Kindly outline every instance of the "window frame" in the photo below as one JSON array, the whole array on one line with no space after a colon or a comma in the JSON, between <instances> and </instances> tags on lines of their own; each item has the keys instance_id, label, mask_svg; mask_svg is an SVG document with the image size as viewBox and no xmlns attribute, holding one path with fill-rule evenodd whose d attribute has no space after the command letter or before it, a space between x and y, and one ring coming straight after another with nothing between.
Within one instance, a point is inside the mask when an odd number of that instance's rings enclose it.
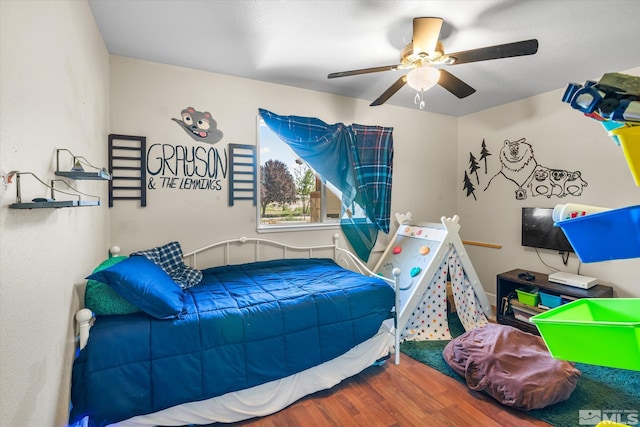
<instances>
[{"instance_id":1,"label":"window frame","mask_svg":"<svg viewBox=\"0 0 640 427\"><path fill-rule=\"evenodd\" d=\"M256 213L256 228L258 233L265 233L282 232L338 229L340 226L340 216L336 219L331 218L327 218L326 192L329 191L325 183L321 181L320 194L320 200L322 222L288 224L284 223L278 224L262 224L261 209L261 190L262 182L261 178L262 154L262 150L261 139L263 130L270 132L277 138L276 134L270 130L260 116L257 116L256 134L257 156L257 181L258 187L256 190L257 194ZM295 155L291 149L285 142L280 140L280 142L290 150ZM334 195L341 201L341 195ZM308 164L301 159L306 166L310 168ZM318 176L314 170L314 176Z\"/></svg>"}]
</instances>

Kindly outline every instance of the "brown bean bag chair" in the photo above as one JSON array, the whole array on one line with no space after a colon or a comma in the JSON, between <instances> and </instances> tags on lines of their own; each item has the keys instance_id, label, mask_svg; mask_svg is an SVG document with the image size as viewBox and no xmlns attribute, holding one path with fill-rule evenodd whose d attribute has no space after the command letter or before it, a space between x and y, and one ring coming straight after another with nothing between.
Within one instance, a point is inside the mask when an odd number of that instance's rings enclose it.
<instances>
[{"instance_id":1,"label":"brown bean bag chair","mask_svg":"<svg viewBox=\"0 0 640 427\"><path fill-rule=\"evenodd\" d=\"M505 325L489 324L465 333L449 342L443 352L444 359L454 371L465 377L467 384L472 390L485 392L505 405L523 410L541 408L568 399L575 388L581 373L569 362L552 358L542 338Z\"/></svg>"}]
</instances>

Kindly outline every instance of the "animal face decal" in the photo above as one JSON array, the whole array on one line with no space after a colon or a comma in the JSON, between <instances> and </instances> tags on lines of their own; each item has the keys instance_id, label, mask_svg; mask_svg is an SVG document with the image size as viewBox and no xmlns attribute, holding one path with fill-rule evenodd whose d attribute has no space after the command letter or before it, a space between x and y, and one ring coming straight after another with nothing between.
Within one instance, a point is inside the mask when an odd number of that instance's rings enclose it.
<instances>
[{"instance_id":1,"label":"animal face decal","mask_svg":"<svg viewBox=\"0 0 640 427\"><path fill-rule=\"evenodd\" d=\"M534 171L533 177L527 185L533 196L544 195L549 198L553 195L559 197L563 197L568 195L573 196L581 196L583 188L587 186L586 182L582 180L580 171L571 172L564 170L554 169L550 169L543 166L538 166Z\"/></svg>"},{"instance_id":2,"label":"animal face decal","mask_svg":"<svg viewBox=\"0 0 640 427\"><path fill-rule=\"evenodd\" d=\"M517 187L515 194L516 200L525 200L530 193L533 197L544 195L548 198L554 196L558 197L573 196L580 196L588 183L582 179L580 171L570 171L561 169L551 168L538 164L531 144L527 143L525 137L514 141L504 140L499 154L500 170L490 178L484 190L488 189L494 179L501 177L513 182ZM477 183L481 183L478 172L480 168L473 153L470 153L470 163L469 174L465 171L463 188L467 193L467 197L472 194L477 201L474 184L469 175L475 174ZM486 159L490 155L483 140L481 155L481 159L485 160L485 174L487 173L486 166Z\"/></svg>"},{"instance_id":3,"label":"animal face decal","mask_svg":"<svg viewBox=\"0 0 640 427\"><path fill-rule=\"evenodd\" d=\"M217 123L213 118L209 112L201 112L196 110L192 107L187 107L181 111L181 119L172 118L172 120L179 124L191 137L193 140L210 144L214 144L220 141L223 136L223 132L217 129Z\"/></svg>"},{"instance_id":4,"label":"animal face decal","mask_svg":"<svg viewBox=\"0 0 640 427\"><path fill-rule=\"evenodd\" d=\"M505 161L509 163L513 163L517 164L523 162L527 162L533 158L533 154L532 147L527 143L526 143L524 138L516 141L512 141L504 140L504 146L501 151L501 156Z\"/></svg>"},{"instance_id":5,"label":"animal face decal","mask_svg":"<svg viewBox=\"0 0 640 427\"><path fill-rule=\"evenodd\" d=\"M516 141L505 140L501 149L499 158L501 163L501 170L491 178L485 189L486 190L496 176L501 174L509 180L514 182L519 187L523 187L537 165L533 152L533 149L530 144L526 143L524 138Z\"/></svg>"}]
</instances>

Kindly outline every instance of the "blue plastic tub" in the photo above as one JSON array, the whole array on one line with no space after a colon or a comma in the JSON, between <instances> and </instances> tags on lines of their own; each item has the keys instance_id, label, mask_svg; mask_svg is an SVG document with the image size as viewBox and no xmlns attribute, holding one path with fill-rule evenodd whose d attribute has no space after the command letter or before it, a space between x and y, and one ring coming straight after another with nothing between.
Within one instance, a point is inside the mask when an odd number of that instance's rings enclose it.
<instances>
[{"instance_id":1,"label":"blue plastic tub","mask_svg":"<svg viewBox=\"0 0 640 427\"><path fill-rule=\"evenodd\" d=\"M541 302L540 303L545 306L549 308L554 308L559 306L563 304L563 299L559 296L540 291L539 293Z\"/></svg>"},{"instance_id":2,"label":"blue plastic tub","mask_svg":"<svg viewBox=\"0 0 640 427\"><path fill-rule=\"evenodd\" d=\"M634 258L640 257L640 205L636 205L592 214L572 219L556 222L562 229L581 261L585 263Z\"/></svg>"}]
</instances>

